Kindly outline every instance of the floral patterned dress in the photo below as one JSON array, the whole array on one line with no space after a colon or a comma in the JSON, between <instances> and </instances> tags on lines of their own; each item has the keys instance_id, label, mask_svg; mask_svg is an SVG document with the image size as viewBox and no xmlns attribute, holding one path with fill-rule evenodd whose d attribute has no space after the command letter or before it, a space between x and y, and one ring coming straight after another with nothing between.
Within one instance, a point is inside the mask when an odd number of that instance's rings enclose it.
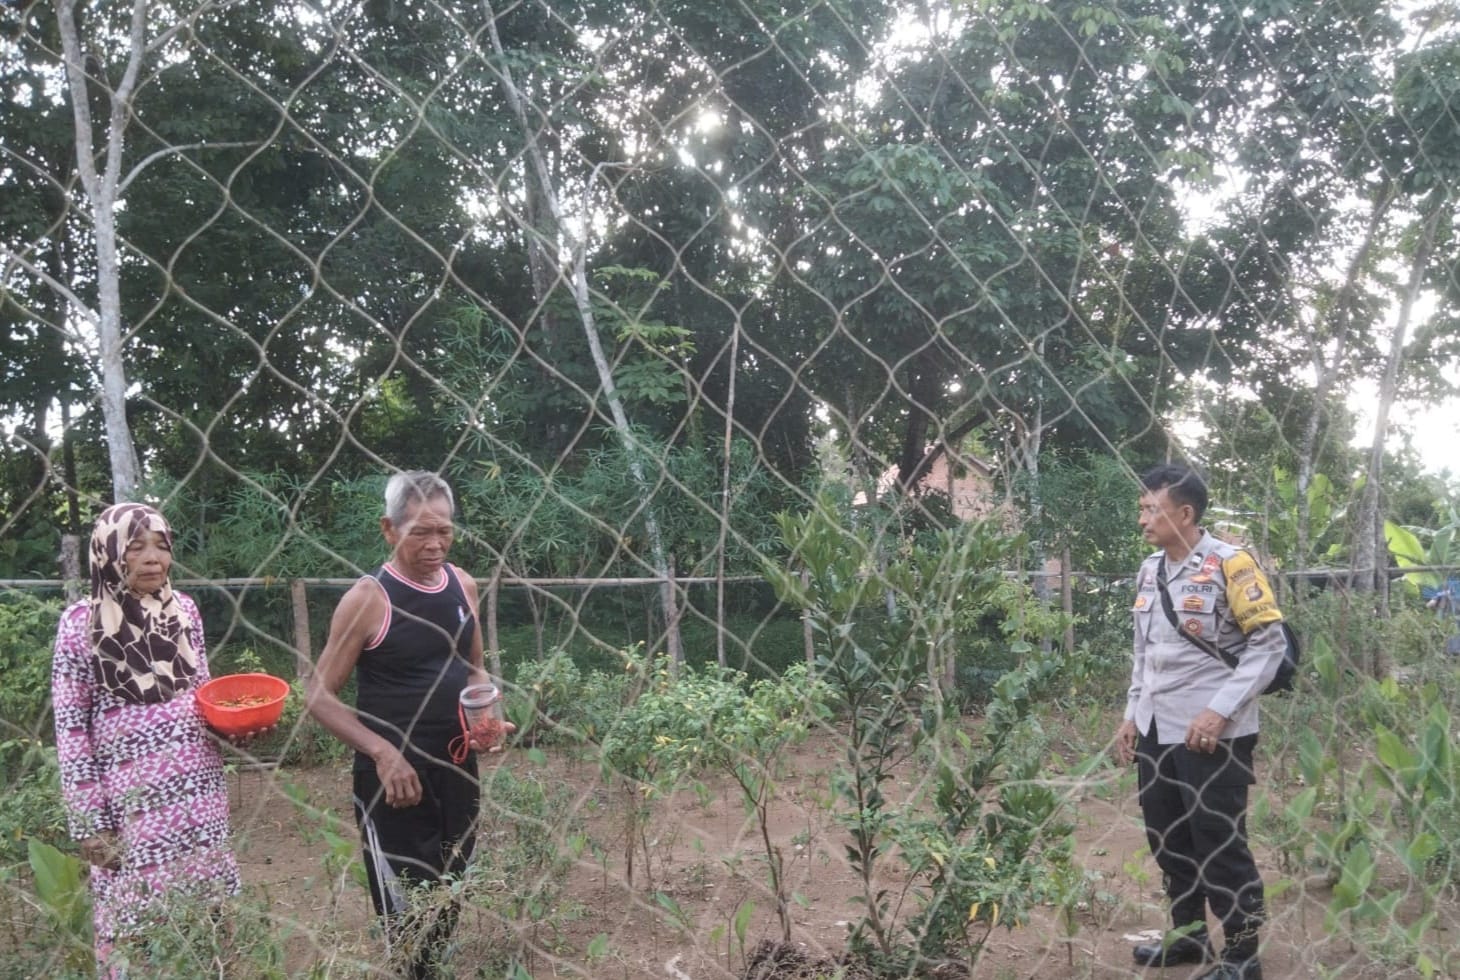
<instances>
[{"instance_id":1,"label":"floral patterned dress","mask_svg":"<svg viewBox=\"0 0 1460 980\"><path fill-rule=\"evenodd\" d=\"M97 685L87 601L69 606L61 616L54 653L52 689L62 789L70 835L79 841L110 830L122 845L119 869L90 868L98 960L103 963L118 938L141 935L165 913L165 902L182 896L214 902L241 889L238 866L229 844L228 801L221 754L206 732L194 691L209 679L200 615L191 597L178 593L179 608L188 616L190 640L198 661L193 687L160 704L127 704Z\"/></svg>"}]
</instances>

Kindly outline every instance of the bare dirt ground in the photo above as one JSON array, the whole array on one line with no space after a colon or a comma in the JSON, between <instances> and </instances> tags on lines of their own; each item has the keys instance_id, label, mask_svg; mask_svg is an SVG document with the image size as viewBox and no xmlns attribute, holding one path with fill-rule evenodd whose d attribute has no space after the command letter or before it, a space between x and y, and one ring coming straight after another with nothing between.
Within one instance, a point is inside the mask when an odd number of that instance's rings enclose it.
<instances>
[{"instance_id":1,"label":"bare dirt ground","mask_svg":"<svg viewBox=\"0 0 1460 980\"><path fill-rule=\"evenodd\" d=\"M570 789L595 848L574 865L553 915L555 927L516 933L534 977L724 980L746 976L748 957L760 941L780 939L773 904L764 886L762 846L733 789L711 782L703 793L684 792L660 806L648 836L649 868L640 851L633 884L627 883L623 821L594 766L549 752L545 763L533 763L528 753L515 753L502 764ZM239 854L249 891L266 902L288 939L290 972L344 977L382 976L383 945L373 933L365 891L328 866L327 855L354 848L346 766L329 769L236 773L229 777ZM1111 771L1106 781L1068 789L1077 819L1076 857L1094 878L1089 901L1079 909L1077 930L1071 937L1052 909L1041 909L1033 922L1013 930L997 927L971 976L991 978L1188 978L1198 970L1138 971L1129 957L1133 937L1162 928L1165 922L1158 872L1146 851L1129 779ZM797 902L791 906L795 942L808 962L829 961L844 951L848 922L858 916L861 889L844 860L845 835L832 820L828 773L843 758L835 743L823 737L799 746L788 759L773 817L772 837L786 856ZM1268 979L1319 977L1382 978L1414 976L1323 930L1328 891L1283 880L1270 857L1258 850L1272 898L1263 964ZM462 921L455 967L461 978L499 975L470 965L482 961L487 925L469 912ZM732 925L736 910L748 898L756 909L742 949ZM337 816L344 840L320 834L318 813ZM786 977L831 977L830 967L778 973ZM676 915L653 897L656 890L672 898Z\"/></svg>"}]
</instances>

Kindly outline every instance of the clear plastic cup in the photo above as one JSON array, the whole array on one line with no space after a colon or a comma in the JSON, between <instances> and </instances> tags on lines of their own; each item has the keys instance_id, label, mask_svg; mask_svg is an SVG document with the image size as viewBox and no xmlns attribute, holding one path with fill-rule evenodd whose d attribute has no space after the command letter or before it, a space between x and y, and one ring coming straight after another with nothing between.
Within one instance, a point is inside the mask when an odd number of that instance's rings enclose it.
<instances>
[{"instance_id":1,"label":"clear plastic cup","mask_svg":"<svg viewBox=\"0 0 1460 980\"><path fill-rule=\"evenodd\" d=\"M494 683L468 685L462 690L459 699L468 729L477 729L485 719L502 720L501 692Z\"/></svg>"}]
</instances>

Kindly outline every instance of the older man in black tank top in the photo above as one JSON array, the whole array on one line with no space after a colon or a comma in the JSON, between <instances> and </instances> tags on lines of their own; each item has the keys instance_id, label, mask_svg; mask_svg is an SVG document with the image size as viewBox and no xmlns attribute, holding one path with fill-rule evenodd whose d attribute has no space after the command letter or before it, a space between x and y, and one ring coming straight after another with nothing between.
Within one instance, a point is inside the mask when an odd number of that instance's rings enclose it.
<instances>
[{"instance_id":1,"label":"older man in black tank top","mask_svg":"<svg viewBox=\"0 0 1460 980\"><path fill-rule=\"evenodd\" d=\"M354 796L373 904L383 918L392 961L409 977L431 977L457 918L455 903L424 903L435 911L423 918L409 915L409 891L464 870L473 848L480 792L474 755L454 763L447 744L460 732L456 705L461 690L469 684L486 682L475 582L445 560L453 537L453 499L449 486L433 474L418 471L396 474L387 485L382 532L392 551L391 559L346 592L332 618L329 638L309 681L308 710L325 727L355 749ZM338 699L338 692L353 672L357 679L357 703L353 710Z\"/></svg>"}]
</instances>

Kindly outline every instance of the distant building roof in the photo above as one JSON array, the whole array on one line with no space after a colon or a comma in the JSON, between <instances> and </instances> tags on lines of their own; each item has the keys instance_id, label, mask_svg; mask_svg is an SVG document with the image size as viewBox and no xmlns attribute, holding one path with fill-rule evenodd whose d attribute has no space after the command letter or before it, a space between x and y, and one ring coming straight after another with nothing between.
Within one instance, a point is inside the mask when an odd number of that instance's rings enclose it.
<instances>
[{"instance_id":1,"label":"distant building roof","mask_svg":"<svg viewBox=\"0 0 1460 980\"><path fill-rule=\"evenodd\" d=\"M971 456L959 456L950 460L950 454L944 453L939 455L916 482L918 492L935 492L948 497L951 512L961 520L986 518L999 509L1001 501L996 497L991 478L992 468ZM876 491L879 498L892 493L896 487L898 469L894 464L879 476ZM868 503L865 492L860 492L852 499L855 507Z\"/></svg>"}]
</instances>

